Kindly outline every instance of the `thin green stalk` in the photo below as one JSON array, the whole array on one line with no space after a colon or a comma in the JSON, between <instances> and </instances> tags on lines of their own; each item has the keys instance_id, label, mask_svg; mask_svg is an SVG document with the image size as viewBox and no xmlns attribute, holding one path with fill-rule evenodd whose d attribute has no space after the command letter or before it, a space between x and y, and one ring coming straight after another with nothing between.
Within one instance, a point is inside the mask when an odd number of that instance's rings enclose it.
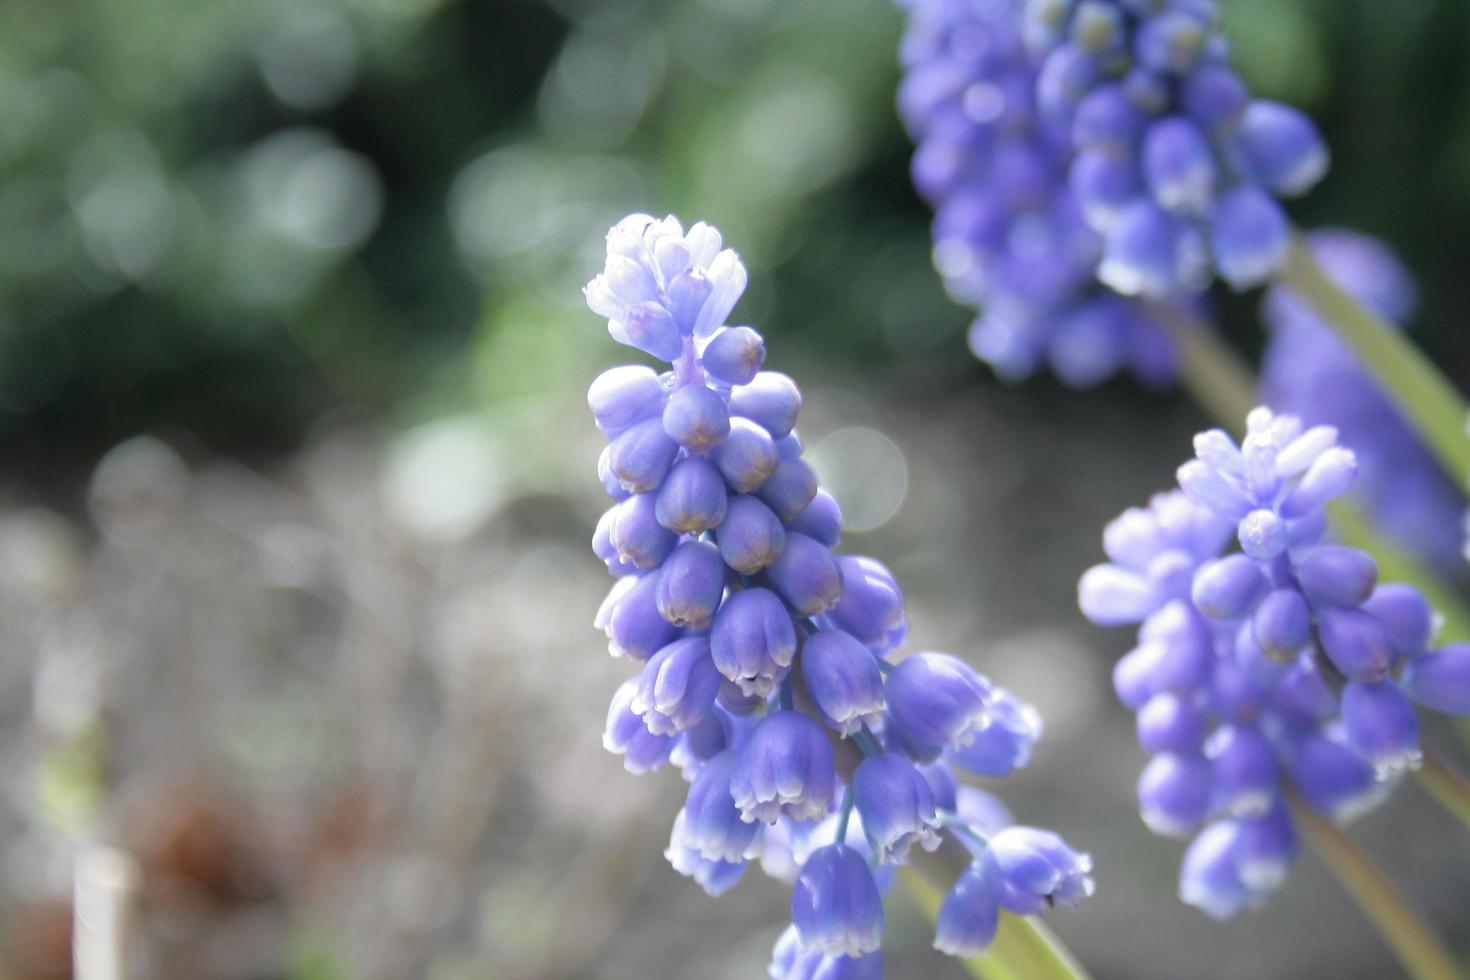
<instances>
[{"instance_id":1,"label":"thin green stalk","mask_svg":"<svg viewBox=\"0 0 1470 980\"><path fill-rule=\"evenodd\" d=\"M1190 393L1205 411L1228 429L1239 432L1247 416L1257 404L1255 378L1246 363L1224 344L1211 324L1174 307L1161 304L1150 304L1150 312L1163 326L1178 351L1181 377Z\"/></svg>"},{"instance_id":2,"label":"thin green stalk","mask_svg":"<svg viewBox=\"0 0 1470 980\"><path fill-rule=\"evenodd\" d=\"M1002 913L995 939L986 954L961 961L969 974L977 980L1090 980L1089 975L1067 948L1039 920ZM911 865L901 869L902 880L909 894L931 922L936 920L942 901L942 895L922 872Z\"/></svg>"},{"instance_id":3,"label":"thin green stalk","mask_svg":"<svg viewBox=\"0 0 1470 980\"><path fill-rule=\"evenodd\" d=\"M1331 325L1403 411L1456 484L1462 484L1470 474L1470 440L1465 429L1470 406L1429 359L1399 331L1353 299L1325 274L1301 235L1295 235L1279 280L1305 299Z\"/></svg>"},{"instance_id":4,"label":"thin green stalk","mask_svg":"<svg viewBox=\"0 0 1470 980\"><path fill-rule=\"evenodd\" d=\"M1293 812L1306 837L1329 869L1390 947L1408 975L1415 980L1461 980L1464 975L1437 936L1433 934L1399 891L1381 872L1358 846L1335 825L1308 807L1294 802Z\"/></svg>"},{"instance_id":5,"label":"thin green stalk","mask_svg":"<svg viewBox=\"0 0 1470 980\"><path fill-rule=\"evenodd\" d=\"M1470 827L1470 780L1430 750L1424 750L1421 768L1416 773L1420 785L1448 811L1460 820L1466 827Z\"/></svg>"}]
</instances>

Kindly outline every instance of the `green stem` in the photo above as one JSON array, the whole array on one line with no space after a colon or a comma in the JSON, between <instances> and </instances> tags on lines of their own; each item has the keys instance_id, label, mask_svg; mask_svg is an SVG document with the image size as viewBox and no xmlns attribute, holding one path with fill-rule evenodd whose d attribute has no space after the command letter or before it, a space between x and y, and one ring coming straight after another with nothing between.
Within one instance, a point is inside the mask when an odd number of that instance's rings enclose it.
<instances>
[{"instance_id":1,"label":"green stem","mask_svg":"<svg viewBox=\"0 0 1470 980\"><path fill-rule=\"evenodd\" d=\"M986 954L961 961L969 974L977 980L1090 980L1089 975L1072 954L1048 928L1036 919L1002 913L995 938ZM902 880L908 892L930 921L936 921L943 896L920 871L911 865L901 869Z\"/></svg>"},{"instance_id":2,"label":"green stem","mask_svg":"<svg viewBox=\"0 0 1470 980\"><path fill-rule=\"evenodd\" d=\"M1431 750L1425 749L1422 765L1415 774L1422 787L1449 812L1470 829L1470 781Z\"/></svg>"},{"instance_id":3,"label":"green stem","mask_svg":"<svg viewBox=\"0 0 1470 980\"><path fill-rule=\"evenodd\" d=\"M1455 980L1464 976L1437 936L1432 933L1398 890L1379 870L1362 850L1335 825L1304 805L1293 803L1293 812L1300 826L1320 857L1394 952L1407 974L1415 980Z\"/></svg>"},{"instance_id":4,"label":"green stem","mask_svg":"<svg viewBox=\"0 0 1470 980\"><path fill-rule=\"evenodd\" d=\"M1353 299L1325 274L1301 235L1295 235L1279 280L1306 300L1333 326L1341 340L1357 353L1358 358L1402 410L1458 486L1470 475L1470 441L1465 428L1470 406L1427 357L1399 331Z\"/></svg>"},{"instance_id":5,"label":"green stem","mask_svg":"<svg viewBox=\"0 0 1470 980\"><path fill-rule=\"evenodd\" d=\"M1180 375L1190 393L1207 414L1232 431L1240 431L1248 414L1257 404L1255 379L1249 366L1223 343L1213 325L1175 307L1162 304L1150 304L1150 312L1168 334L1179 354Z\"/></svg>"}]
</instances>

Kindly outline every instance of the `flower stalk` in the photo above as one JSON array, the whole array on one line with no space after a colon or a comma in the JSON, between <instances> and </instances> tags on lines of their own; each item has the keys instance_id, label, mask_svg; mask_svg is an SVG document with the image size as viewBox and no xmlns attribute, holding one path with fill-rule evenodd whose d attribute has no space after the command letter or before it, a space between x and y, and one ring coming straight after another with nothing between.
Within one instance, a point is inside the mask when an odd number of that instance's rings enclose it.
<instances>
[{"instance_id":1,"label":"flower stalk","mask_svg":"<svg viewBox=\"0 0 1470 980\"><path fill-rule=\"evenodd\" d=\"M1293 812L1305 834L1326 865L1392 949L1408 975L1416 980L1453 980L1464 975L1438 937L1428 929L1407 900L1353 841L1336 826L1305 805L1293 803Z\"/></svg>"},{"instance_id":2,"label":"flower stalk","mask_svg":"<svg viewBox=\"0 0 1470 980\"><path fill-rule=\"evenodd\" d=\"M1459 484L1470 474L1470 439L1464 430L1470 406L1429 359L1399 332L1339 288L1325 272L1300 234L1293 236L1286 261L1278 279L1302 296L1333 326L1341 340L1356 352L1364 366L1392 397L1418 431L1448 474Z\"/></svg>"}]
</instances>

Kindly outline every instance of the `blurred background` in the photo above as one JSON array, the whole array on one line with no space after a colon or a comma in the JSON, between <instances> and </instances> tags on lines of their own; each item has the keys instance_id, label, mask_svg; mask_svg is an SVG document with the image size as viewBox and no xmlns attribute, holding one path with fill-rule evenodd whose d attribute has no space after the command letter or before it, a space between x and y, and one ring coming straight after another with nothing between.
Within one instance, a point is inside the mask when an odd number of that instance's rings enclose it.
<instances>
[{"instance_id":1,"label":"blurred background","mask_svg":"<svg viewBox=\"0 0 1470 980\"><path fill-rule=\"evenodd\" d=\"M603 232L635 209L715 222L752 270L736 319L764 330L774 366L799 378L807 394L802 429L822 477L849 514L845 549L882 558L906 584L914 644L957 651L1044 710L1049 731L1032 766L1000 790L1020 818L1049 824L1096 855L1101 898L1051 921L1099 978L1278 977L1394 975L1388 954L1310 857L1267 909L1218 926L1173 898L1180 845L1150 836L1135 816L1132 787L1143 759L1106 680L1128 637L1087 627L1073 607L1076 576L1099 557L1102 523L1168 483L1202 417L1181 394L1145 394L1124 380L1081 394L1044 379L1006 388L965 353L966 312L947 301L929 265L927 214L907 185L908 143L893 110L900 11L880 0L58 0L0 3L0 825L0 975L18 980L69 977L73 872L136 896L127 933L146 977L304 980L759 977L786 915L786 889L754 874L722 900L708 900L660 856L683 785L669 772L634 780L599 744L607 700L628 667L607 657L590 620L609 581L586 545L602 503L584 388L600 368L629 358L582 305L579 287L600 268ZM1425 299L1415 336L1463 387L1470 367L1470 5L1460 0L1224 0L1238 64L1258 92L1300 104L1320 119L1337 154L1327 183L1296 211L1303 225L1346 224L1386 237L1422 278ZM1470 952L1470 854L1450 821L1409 785L1354 830L1461 950ZM888 949L892 977L957 977L914 912L895 900ZM1254 297L1222 298L1231 338L1249 354L1260 348Z\"/></svg>"}]
</instances>

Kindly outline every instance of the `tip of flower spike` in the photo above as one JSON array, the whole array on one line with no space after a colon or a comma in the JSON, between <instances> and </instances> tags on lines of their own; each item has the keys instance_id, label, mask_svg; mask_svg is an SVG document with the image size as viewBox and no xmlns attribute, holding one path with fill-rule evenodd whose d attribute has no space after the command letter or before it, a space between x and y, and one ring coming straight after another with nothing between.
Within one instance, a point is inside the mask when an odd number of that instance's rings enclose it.
<instances>
[{"instance_id":1,"label":"tip of flower spike","mask_svg":"<svg viewBox=\"0 0 1470 980\"><path fill-rule=\"evenodd\" d=\"M688 339L702 340L721 327L746 287L746 271L735 252L723 248L722 236L714 227L699 221L687 230L673 215L660 219L638 212L621 220L608 232L606 266L582 291L590 309L609 320L609 330L614 339L666 361L678 360Z\"/></svg>"}]
</instances>

